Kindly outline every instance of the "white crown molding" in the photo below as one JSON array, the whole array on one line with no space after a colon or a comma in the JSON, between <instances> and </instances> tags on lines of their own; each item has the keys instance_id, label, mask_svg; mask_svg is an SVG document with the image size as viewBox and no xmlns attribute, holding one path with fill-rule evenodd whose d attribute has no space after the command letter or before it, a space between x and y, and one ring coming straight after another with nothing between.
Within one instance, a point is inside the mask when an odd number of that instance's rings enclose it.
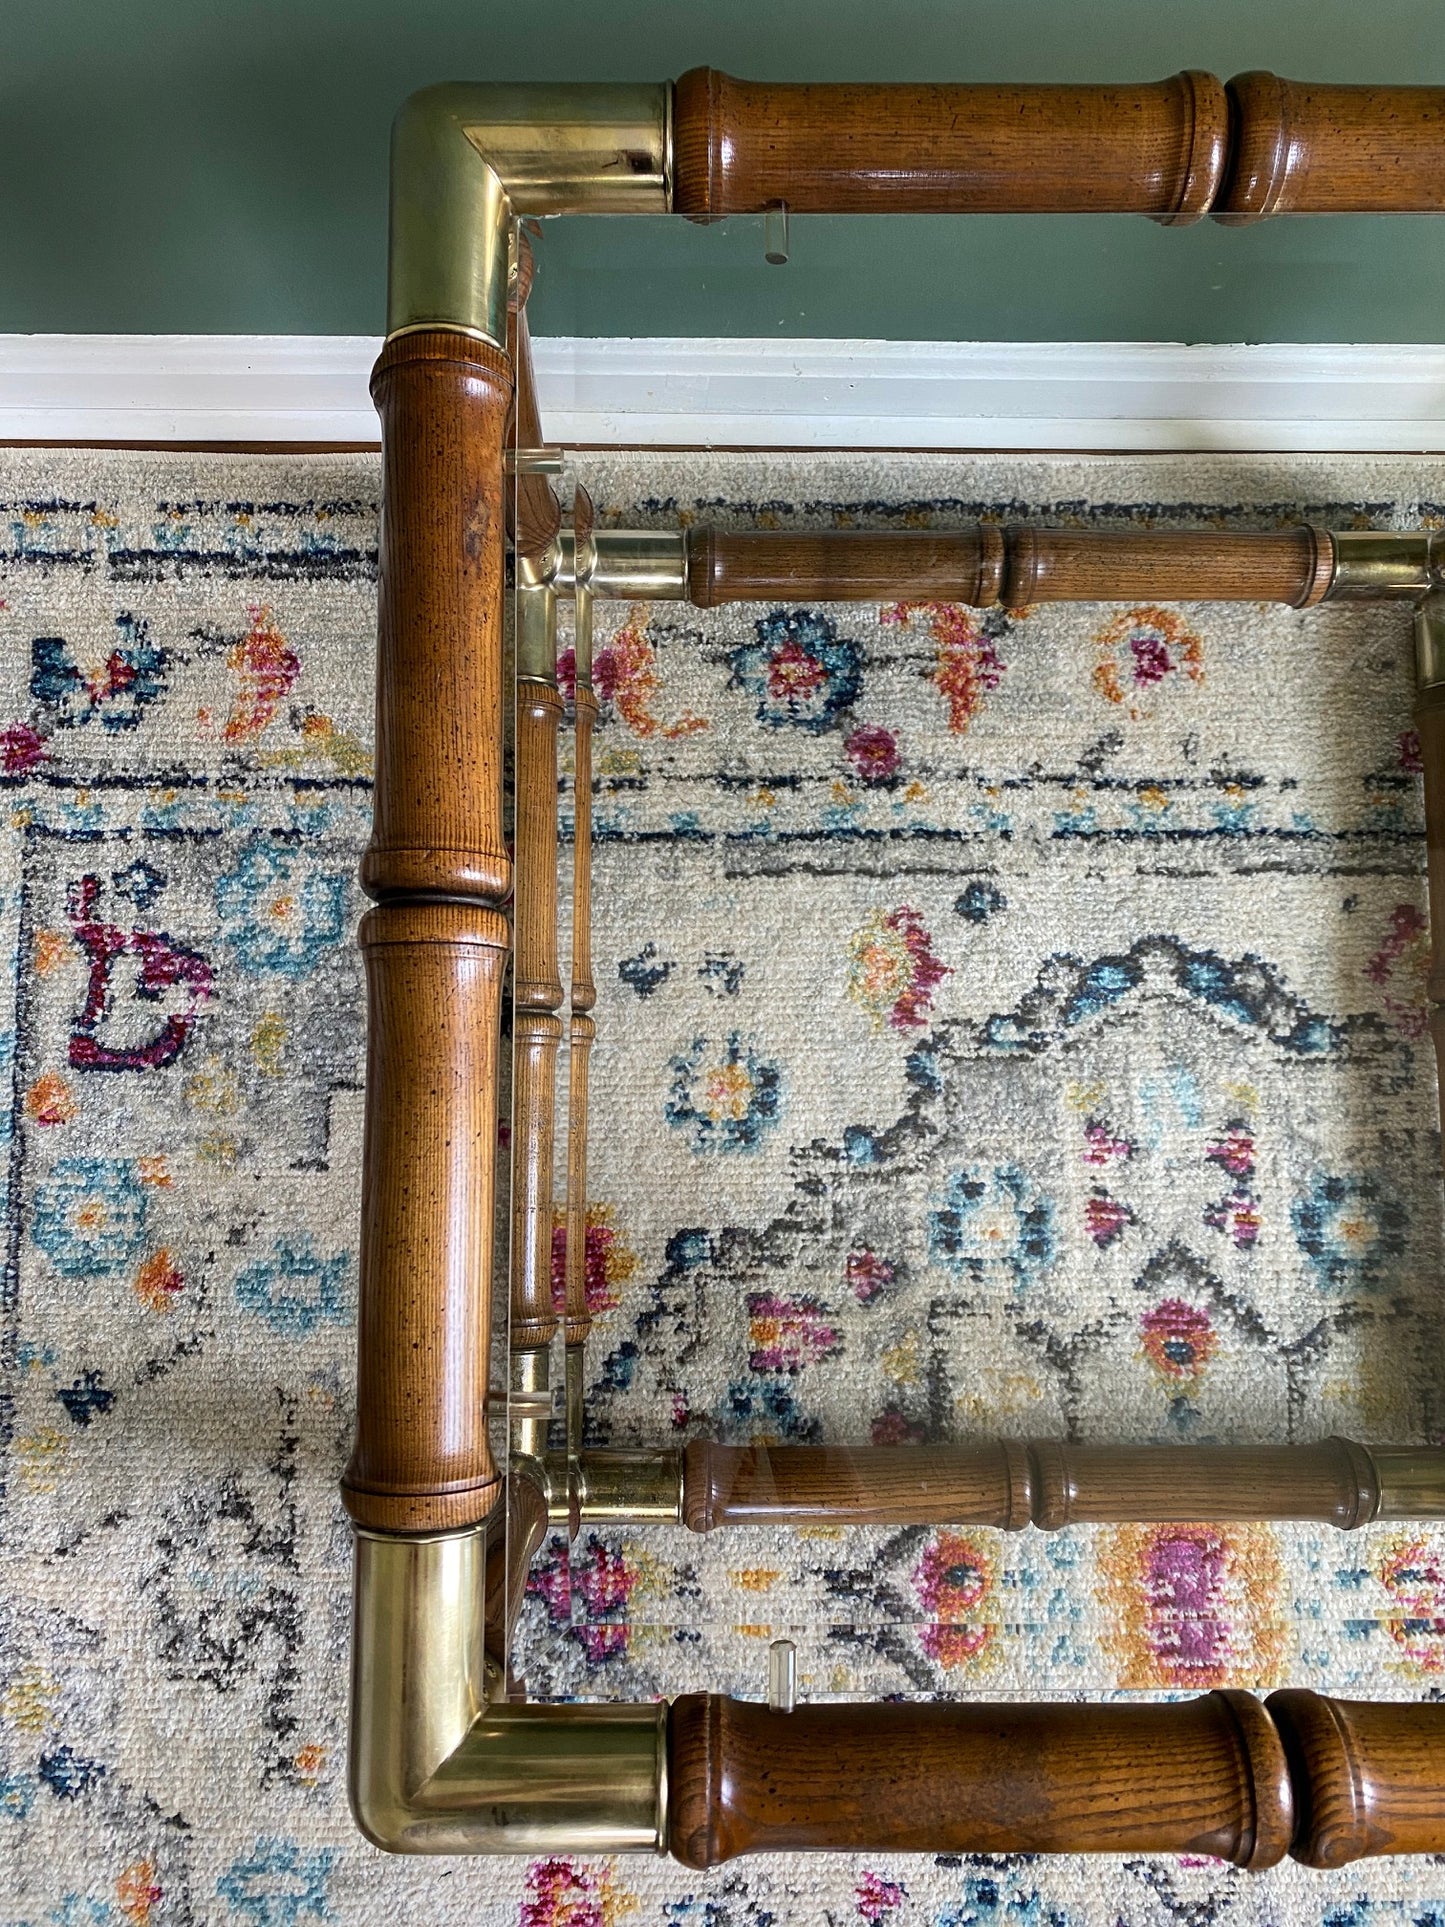
<instances>
[{"instance_id":1,"label":"white crown molding","mask_svg":"<svg viewBox=\"0 0 1445 1927\"><path fill-rule=\"evenodd\" d=\"M1087 343L963 343L715 338L551 338L533 343L541 410L549 440L566 444L797 447L1433 452L1445 451L1445 347L1430 345ZM374 443L378 436L366 381L380 342L373 337L152 335L0 335L0 441Z\"/></svg>"}]
</instances>

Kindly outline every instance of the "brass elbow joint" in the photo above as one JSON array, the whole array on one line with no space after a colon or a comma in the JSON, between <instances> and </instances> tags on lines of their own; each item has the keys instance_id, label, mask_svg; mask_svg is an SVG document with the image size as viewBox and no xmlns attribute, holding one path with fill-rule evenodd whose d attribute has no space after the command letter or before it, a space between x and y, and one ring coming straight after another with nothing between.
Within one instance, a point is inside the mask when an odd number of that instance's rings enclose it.
<instances>
[{"instance_id":1,"label":"brass elbow joint","mask_svg":"<svg viewBox=\"0 0 1445 1927\"><path fill-rule=\"evenodd\" d=\"M511 230L514 216L576 213L662 213L671 210L672 91L671 84L445 84L422 89L402 104L392 132L388 336L418 329L450 329L477 336L505 350Z\"/></svg>"},{"instance_id":2,"label":"brass elbow joint","mask_svg":"<svg viewBox=\"0 0 1445 1927\"><path fill-rule=\"evenodd\" d=\"M390 1852L584 1854L665 1850L667 1789L666 1704L510 1704L494 1699L502 1684L483 1649L487 1528L405 1539L357 1531L349 1798L356 1823L372 1844Z\"/></svg>"}]
</instances>

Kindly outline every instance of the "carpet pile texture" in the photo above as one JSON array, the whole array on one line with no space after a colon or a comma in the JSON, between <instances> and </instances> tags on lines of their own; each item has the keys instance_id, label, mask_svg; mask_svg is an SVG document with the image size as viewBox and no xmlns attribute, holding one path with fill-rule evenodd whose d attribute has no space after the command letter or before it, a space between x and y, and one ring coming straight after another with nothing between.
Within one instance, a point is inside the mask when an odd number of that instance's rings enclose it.
<instances>
[{"instance_id":1,"label":"carpet pile texture","mask_svg":"<svg viewBox=\"0 0 1445 1927\"><path fill-rule=\"evenodd\" d=\"M1428 945L1408 612L1387 607L1050 606L1009 616L904 602L894 606L600 607L598 752L589 1411L596 1440L906 1441L1023 1435L1170 1441L1439 1438L1444 1430L1439 1143L1423 984ZM351 1828L344 1788L350 1538L336 1495L351 1419L363 1040L355 872L369 817L378 472L375 458L12 452L0 459L0 733L9 1159L4 1537L0 1560L0 1927L306 1927L307 1922L716 1927L1123 1927L1445 1922L1445 1866L1417 1859L1249 1876L1209 1861L839 1857L746 1861L705 1876L651 1860L409 1863L379 1856ZM537 1559L517 1659L537 1693L626 1698L707 1688L762 1695L769 1639L794 1639L803 1697L1152 1695L1294 1683L1355 1697L1422 1697L1445 1687L1445 1531L1189 1525L1064 1531L592 1532ZM1445 462L1362 458L706 457L616 454L578 458L604 522L941 527L982 516L1120 525L1413 525L1445 515Z\"/></svg>"}]
</instances>

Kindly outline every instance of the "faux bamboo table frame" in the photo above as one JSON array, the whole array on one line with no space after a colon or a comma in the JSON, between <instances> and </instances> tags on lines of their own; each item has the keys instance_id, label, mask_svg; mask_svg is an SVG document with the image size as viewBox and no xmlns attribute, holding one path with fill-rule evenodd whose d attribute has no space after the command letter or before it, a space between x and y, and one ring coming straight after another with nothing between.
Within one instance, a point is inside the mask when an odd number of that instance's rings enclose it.
<instances>
[{"instance_id":1,"label":"faux bamboo table frame","mask_svg":"<svg viewBox=\"0 0 1445 1927\"><path fill-rule=\"evenodd\" d=\"M581 1449L586 1076L593 993L586 951L591 700L586 646L593 598L916 597L1006 607L1052 599L1407 599L1414 607L1431 902L1437 931L1445 918L1445 542L1423 532L1128 533L982 527L944 535L593 531L584 496L568 526L549 483L530 378L522 217L561 213L1138 212L1165 223L1250 221L1276 212L1445 211L1445 88L1316 86L1250 73L1228 84L1198 72L1143 86L774 86L697 69L671 86L442 86L412 97L393 132L389 334L372 383L384 434L375 822L362 870L369 1013L357 1432L343 1493L357 1533L350 1791L358 1824L377 1845L408 1853L668 1850L697 1867L755 1849L1194 1852L1262 1868L1287 1855L1323 1867L1371 1854L1445 1850L1445 1704L1335 1702L1308 1691L1218 1692L1175 1704L816 1704L689 1695L670 1705L515 1704L506 1698L506 1646L526 1560L549 1521L669 1519L699 1532L741 1521L843 1520L1056 1527L1082 1520L1315 1518L1348 1529L1378 1518L1445 1518L1445 1448L1088 1446L1052 1441L855 1450L690 1444L682 1455ZM556 926L556 602L571 597L578 635L576 949L571 992L565 1452L547 1450L554 1311L550 1285L553 1082L563 1027ZM515 1001L510 1392L488 1395L500 1004L510 953ZM509 545L517 590L516 886L503 831L504 591ZM1437 943L1429 985L1436 1050L1445 1036L1445 954ZM488 1434L502 1407L512 1448L504 1482Z\"/></svg>"}]
</instances>

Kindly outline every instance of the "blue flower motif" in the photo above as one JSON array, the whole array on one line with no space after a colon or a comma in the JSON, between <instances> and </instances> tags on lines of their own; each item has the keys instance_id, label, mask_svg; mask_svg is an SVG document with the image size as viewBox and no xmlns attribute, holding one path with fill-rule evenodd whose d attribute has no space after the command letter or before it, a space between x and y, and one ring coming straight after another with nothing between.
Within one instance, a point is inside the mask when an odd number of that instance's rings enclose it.
<instances>
[{"instance_id":1,"label":"blue flower motif","mask_svg":"<svg viewBox=\"0 0 1445 1927\"><path fill-rule=\"evenodd\" d=\"M756 700L756 718L768 727L794 726L815 734L825 733L856 700L861 687L862 653L857 642L838 636L834 625L818 612L777 610L755 623L757 641L732 651L731 686L745 688Z\"/></svg>"},{"instance_id":2,"label":"blue flower motif","mask_svg":"<svg viewBox=\"0 0 1445 1927\"><path fill-rule=\"evenodd\" d=\"M307 1337L321 1322L344 1323L348 1315L347 1284L351 1262L349 1253L322 1260L314 1251L309 1237L303 1233L294 1244L284 1239L276 1242L272 1258L249 1266L236 1277L235 1292L240 1305L264 1319L282 1336Z\"/></svg>"},{"instance_id":3,"label":"blue flower motif","mask_svg":"<svg viewBox=\"0 0 1445 1927\"><path fill-rule=\"evenodd\" d=\"M276 974L297 979L314 969L323 951L340 940L343 931L346 877L314 871L300 852L276 847L257 837L244 848L234 869L216 880L215 900L218 919L244 971L252 975ZM305 873L295 876L299 864Z\"/></svg>"},{"instance_id":4,"label":"blue flower motif","mask_svg":"<svg viewBox=\"0 0 1445 1927\"><path fill-rule=\"evenodd\" d=\"M1388 1282L1388 1261L1401 1257L1406 1248L1409 1220L1405 1208L1372 1178L1323 1175L1291 1207L1291 1220L1298 1245L1311 1263L1323 1288L1342 1292L1374 1290Z\"/></svg>"},{"instance_id":5,"label":"blue flower motif","mask_svg":"<svg viewBox=\"0 0 1445 1927\"><path fill-rule=\"evenodd\" d=\"M80 1157L59 1161L48 1180L37 1187L32 1214L31 1237L63 1276L76 1278L112 1275L122 1270L144 1244L148 1199L136 1175L133 1160Z\"/></svg>"},{"instance_id":6,"label":"blue flower motif","mask_svg":"<svg viewBox=\"0 0 1445 1927\"><path fill-rule=\"evenodd\" d=\"M227 1901L232 1915L240 1914L257 1927L295 1927L304 1915L321 1921L331 1916L326 1892L335 1856L328 1848L303 1855L295 1841L267 1838L259 1840L250 1856L236 1860L216 1882L216 1892Z\"/></svg>"},{"instance_id":7,"label":"blue flower motif","mask_svg":"<svg viewBox=\"0 0 1445 1927\"><path fill-rule=\"evenodd\" d=\"M79 1756L69 1745L63 1745L41 1756L38 1765L39 1776L59 1800L75 1800L106 1775L107 1768L100 1762Z\"/></svg>"},{"instance_id":8,"label":"blue flower motif","mask_svg":"<svg viewBox=\"0 0 1445 1927\"><path fill-rule=\"evenodd\" d=\"M8 1775L0 1774L0 1816L13 1819L24 1819L32 1806L36 1789L34 1781L24 1774L16 1773Z\"/></svg>"},{"instance_id":9,"label":"blue flower motif","mask_svg":"<svg viewBox=\"0 0 1445 1927\"><path fill-rule=\"evenodd\" d=\"M720 1053L705 1037L696 1037L688 1051L674 1056L668 1065L672 1076L671 1094L664 1106L664 1117L675 1128L690 1132L693 1150L699 1154L754 1151L781 1114L781 1070L776 1063L761 1057L748 1041L733 1031Z\"/></svg>"},{"instance_id":10,"label":"blue flower motif","mask_svg":"<svg viewBox=\"0 0 1445 1927\"><path fill-rule=\"evenodd\" d=\"M981 1281L1002 1271L1016 1289L1032 1284L1050 1268L1057 1256L1053 1206L1018 1167L1006 1164L990 1171L978 1166L954 1173L947 1183L941 1203L928 1215L929 1254L958 1277Z\"/></svg>"}]
</instances>

